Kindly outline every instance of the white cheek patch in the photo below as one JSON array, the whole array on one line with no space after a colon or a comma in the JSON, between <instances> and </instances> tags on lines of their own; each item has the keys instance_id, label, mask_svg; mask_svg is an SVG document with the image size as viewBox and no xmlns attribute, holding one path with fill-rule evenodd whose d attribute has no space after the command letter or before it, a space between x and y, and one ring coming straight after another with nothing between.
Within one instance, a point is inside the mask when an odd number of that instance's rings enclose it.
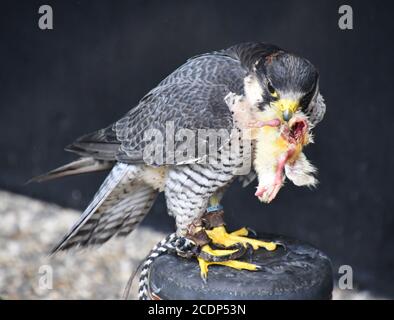
<instances>
[{"instance_id":1,"label":"white cheek patch","mask_svg":"<svg viewBox=\"0 0 394 320\"><path fill-rule=\"evenodd\" d=\"M260 104L263 100L263 89L260 85L256 77L252 75L248 75L248 76L244 78L244 89L246 98L249 102L250 104L255 105Z\"/></svg>"}]
</instances>

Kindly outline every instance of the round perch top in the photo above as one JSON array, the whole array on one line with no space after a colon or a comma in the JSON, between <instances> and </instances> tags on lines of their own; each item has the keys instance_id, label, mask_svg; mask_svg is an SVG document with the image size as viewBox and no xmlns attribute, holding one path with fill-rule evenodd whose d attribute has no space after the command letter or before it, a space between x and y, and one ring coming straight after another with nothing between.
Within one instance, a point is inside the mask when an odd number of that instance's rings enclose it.
<instances>
[{"instance_id":1,"label":"round perch top","mask_svg":"<svg viewBox=\"0 0 394 320\"><path fill-rule=\"evenodd\" d=\"M159 299L169 300L192 299L254 300L301 299L331 299L333 284L333 279L331 263L328 257L313 246L283 237L264 235L261 239L280 242L284 246L278 246L275 251L269 252L263 249L254 252L242 260L260 265L263 270L257 271L236 270L226 267L214 265L209 267L208 278L205 284L201 278L198 264L195 258L187 259L173 255L163 255L152 263L150 273L150 292Z\"/></svg>"}]
</instances>

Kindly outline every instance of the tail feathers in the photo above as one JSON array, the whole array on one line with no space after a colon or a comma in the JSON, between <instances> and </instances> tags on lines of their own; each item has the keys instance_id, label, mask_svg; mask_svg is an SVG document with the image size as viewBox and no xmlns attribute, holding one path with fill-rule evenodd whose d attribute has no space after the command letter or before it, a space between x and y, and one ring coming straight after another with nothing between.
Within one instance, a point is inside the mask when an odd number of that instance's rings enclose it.
<instances>
[{"instance_id":1,"label":"tail feathers","mask_svg":"<svg viewBox=\"0 0 394 320\"><path fill-rule=\"evenodd\" d=\"M127 172L127 165L118 163L120 164L115 165L95 195L93 199L89 205L85 210L79 219L74 225L69 232L52 251L52 254L62 249L68 241L78 230L102 204L113 190L123 178Z\"/></svg>"},{"instance_id":2,"label":"tail feathers","mask_svg":"<svg viewBox=\"0 0 394 320\"><path fill-rule=\"evenodd\" d=\"M157 196L158 192L151 187L141 182L137 178L141 171L140 167L121 163L117 163L111 171L105 180L89 205L79 219L74 225L69 232L53 250L52 254L62 250L66 250L74 247L79 248L103 244L111 238L115 236L125 236L132 232L149 211Z\"/></svg>"},{"instance_id":3,"label":"tail feathers","mask_svg":"<svg viewBox=\"0 0 394 320\"><path fill-rule=\"evenodd\" d=\"M53 170L49 172L30 179L27 183L36 182L41 182L72 175L76 175L84 173L99 171L110 169L113 167L114 163L110 161L97 160L91 157L82 157L82 158L60 167Z\"/></svg>"}]
</instances>

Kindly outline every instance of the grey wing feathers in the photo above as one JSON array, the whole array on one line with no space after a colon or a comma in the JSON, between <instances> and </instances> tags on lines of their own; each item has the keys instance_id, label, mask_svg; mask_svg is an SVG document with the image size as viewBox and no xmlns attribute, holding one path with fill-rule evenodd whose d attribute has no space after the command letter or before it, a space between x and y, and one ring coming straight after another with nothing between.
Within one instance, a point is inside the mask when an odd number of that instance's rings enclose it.
<instances>
[{"instance_id":1,"label":"grey wing feathers","mask_svg":"<svg viewBox=\"0 0 394 320\"><path fill-rule=\"evenodd\" d=\"M167 122L173 122L175 134L179 129L197 130L202 129L231 129L233 125L232 115L223 98L231 91L239 94L242 89L242 82L246 72L236 59L219 53L213 53L194 58L189 60L165 79L142 99L139 104L113 125L93 133L83 136L65 149L74 152L83 157L89 157L114 163L118 161L96 194L93 200L77 222L53 251L63 250L75 246L85 246L103 243L113 236L129 234L142 219L149 210L157 195L157 191L148 186L129 181L139 167L132 164L143 162L143 151L148 141L144 141L144 134L149 129L157 129L164 135ZM191 161L199 161L198 156Z\"/></svg>"},{"instance_id":2,"label":"grey wing feathers","mask_svg":"<svg viewBox=\"0 0 394 320\"><path fill-rule=\"evenodd\" d=\"M173 122L175 132L180 129L196 130L201 129L231 129L233 125L232 115L223 99L230 92L241 93L243 81L246 72L237 60L227 55L215 52L190 59L161 82L142 99L137 106L130 111L122 118L110 127L82 137L66 149L84 156L91 155L99 159L110 160L116 160L128 163L143 163L143 150L149 142L143 137L147 129L157 129L164 135L167 121Z\"/></svg>"},{"instance_id":3,"label":"grey wing feathers","mask_svg":"<svg viewBox=\"0 0 394 320\"><path fill-rule=\"evenodd\" d=\"M193 130L196 134L198 129L231 129L233 125L233 119L231 113L228 108L223 99L225 95L229 92L226 86L222 85L208 85L201 83L183 83L185 84L168 85L162 89L160 95L155 95L151 97L146 101L147 105L140 107L148 109L140 115L142 116L124 118L116 123L117 138L121 141L121 146L117 156L118 160L126 162L138 162L143 160L143 155L144 149L150 142L145 135L149 129L156 130L161 133L164 145L168 137L166 134L166 128L171 126L175 134L182 129ZM184 140L174 140L175 146L175 151ZM163 147L164 156L166 151ZM197 156L194 160L198 160Z\"/></svg>"},{"instance_id":4,"label":"grey wing feathers","mask_svg":"<svg viewBox=\"0 0 394 320\"><path fill-rule=\"evenodd\" d=\"M70 145L65 148L66 151L74 152L83 157L90 156L96 159L111 161L116 161L116 154L120 146L120 142L117 140L115 131L113 129L113 125L104 129L99 130L95 132L82 136Z\"/></svg>"},{"instance_id":5,"label":"grey wing feathers","mask_svg":"<svg viewBox=\"0 0 394 320\"><path fill-rule=\"evenodd\" d=\"M89 156L90 157L83 157L72 162L50 171L46 173L31 179L26 183L35 182L41 182L50 180L71 175L75 175L85 173L105 170L109 169L113 167L114 163L110 161L99 160Z\"/></svg>"},{"instance_id":6,"label":"grey wing feathers","mask_svg":"<svg viewBox=\"0 0 394 320\"><path fill-rule=\"evenodd\" d=\"M102 244L114 236L124 236L128 234L133 230L149 211L157 195L157 191L146 185L135 183L132 178L141 170L137 167L119 163L115 165L111 172L105 180L92 201L76 223L58 245L51 251L54 253L60 250L65 250L75 246L81 247L85 246Z\"/></svg>"}]
</instances>

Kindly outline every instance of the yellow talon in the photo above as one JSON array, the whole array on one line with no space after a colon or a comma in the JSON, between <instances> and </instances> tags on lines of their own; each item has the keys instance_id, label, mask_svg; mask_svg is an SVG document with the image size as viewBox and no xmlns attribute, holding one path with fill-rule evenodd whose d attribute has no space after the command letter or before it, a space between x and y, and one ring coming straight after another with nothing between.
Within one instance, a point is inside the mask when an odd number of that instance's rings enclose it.
<instances>
[{"instance_id":1,"label":"yellow talon","mask_svg":"<svg viewBox=\"0 0 394 320\"><path fill-rule=\"evenodd\" d=\"M217 250L213 249L208 245L204 245L201 250L213 256L226 256L236 252L238 250L236 249L224 249L226 250L219 249Z\"/></svg>"},{"instance_id":2,"label":"yellow talon","mask_svg":"<svg viewBox=\"0 0 394 320\"><path fill-rule=\"evenodd\" d=\"M220 265L229 267L240 270L244 269L245 270L255 271L258 270L258 266L253 264L241 261L233 260L213 262L204 260L200 257L198 257L198 260L200 268L200 272L201 276L204 280L207 279L208 271L208 267L211 265ZM238 250L216 250L212 249L209 245L204 245L201 250L213 256L226 256L230 254L234 253Z\"/></svg>"},{"instance_id":3,"label":"yellow talon","mask_svg":"<svg viewBox=\"0 0 394 320\"><path fill-rule=\"evenodd\" d=\"M239 243L246 247L248 244L252 246L255 251L261 247L262 247L269 251L272 251L276 249L276 244L272 242L267 242L255 239L245 237L248 233L245 227L230 234L225 230L224 226L214 227L212 230L206 230L207 235L211 239L213 243L226 247L230 247Z\"/></svg>"},{"instance_id":4,"label":"yellow talon","mask_svg":"<svg viewBox=\"0 0 394 320\"><path fill-rule=\"evenodd\" d=\"M215 264L221 265L229 267L240 270L247 270L254 271L258 270L258 266L254 264L246 262L235 260L231 260L227 261L214 263Z\"/></svg>"},{"instance_id":5,"label":"yellow talon","mask_svg":"<svg viewBox=\"0 0 394 320\"><path fill-rule=\"evenodd\" d=\"M207 279L208 274L208 270L209 262L206 261L201 258L198 258L199 265L200 269L200 274L202 279Z\"/></svg>"},{"instance_id":6,"label":"yellow talon","mask_svg":"<svg viewBox=\"0 0 394 320\"><path fill-rule=\"evenodd\" d=\"M242 228L237 230L230 233L230 235L239 236L246 236L250 233L249 232L245 227Z\"/></svg>"}]
</instances>

